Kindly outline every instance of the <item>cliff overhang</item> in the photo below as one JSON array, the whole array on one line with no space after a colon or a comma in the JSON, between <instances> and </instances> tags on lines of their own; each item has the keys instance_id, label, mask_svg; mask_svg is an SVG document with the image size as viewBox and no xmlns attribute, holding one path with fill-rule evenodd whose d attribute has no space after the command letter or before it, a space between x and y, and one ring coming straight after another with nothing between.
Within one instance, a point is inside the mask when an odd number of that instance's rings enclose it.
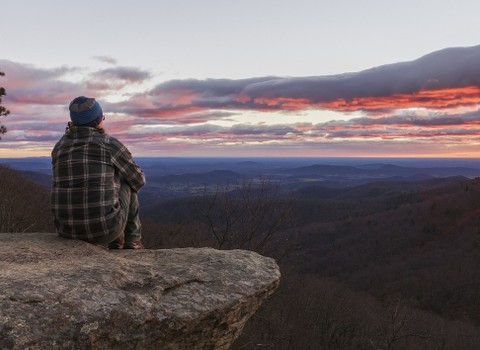
<instances>
[{"instance_id":1,"label":"cliff overhang","mask_svg":"<svg viewBox=\"0 0 480 350\"><path fill-rule=\"evenodd\" d=\"M0 233L2 251L0 258L0 349L199 349L228 349L241 331L246 322L255 312L264 300L274 293L280 282L280 271L274 260L248 251L236 250L226 251L207 248L194 248L155 250L130 250L110 251L82 241L63 239L52 233Z\"/></svg>"}]
</instances>

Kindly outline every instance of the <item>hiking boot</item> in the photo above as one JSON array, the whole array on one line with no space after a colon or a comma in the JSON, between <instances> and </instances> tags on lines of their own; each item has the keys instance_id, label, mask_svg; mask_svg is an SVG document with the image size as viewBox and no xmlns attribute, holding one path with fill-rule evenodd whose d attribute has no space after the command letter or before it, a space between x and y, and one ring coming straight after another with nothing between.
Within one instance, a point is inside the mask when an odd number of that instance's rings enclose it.
<instances>
[{"instance_id":1,"label":"hiking boot","mask_svg":"<svg viewBox=\"0 0 480 350\"><path fill-rule=\"evenodd\" d=\"M123 238L118 238L112 242L108 244L108 249L115 250L122 249L124 248L125 242Z\"/></svg>"},{"instance_id":2,"label":"hiking boot","mask_svg":"<svg viewBox=\"0 0 480 350\"><path fill-rule=\"evenodd\" d=\"M142 249L144 248L142 243L140 242L142 241L136 241L132 242L127 242L125 243L123 248L126 249Z\"/></svg>"}]
</instances>

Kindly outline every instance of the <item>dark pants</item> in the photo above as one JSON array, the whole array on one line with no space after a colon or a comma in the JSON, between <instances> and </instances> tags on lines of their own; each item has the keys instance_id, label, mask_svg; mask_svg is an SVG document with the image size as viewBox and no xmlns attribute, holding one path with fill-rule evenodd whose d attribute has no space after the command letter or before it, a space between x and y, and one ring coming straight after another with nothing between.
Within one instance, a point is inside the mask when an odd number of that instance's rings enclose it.
<instances>
[{"instance_id":1,"label":"dark pants","mask_svg":"<svg viewBox=\"0 0 480 350\"><path fill-rule=\"evenodd\" d=\"M130 242L139 241L141 238L141 225L139 215L139 204L137 192L132 191L128 184L126 182L122 181L119 193L120 211L119 219L117 224L118 228L115 233L100 238L95 240L95 243L103 244L107 244L119 238L124 238L126 242Z\"/></svg>"},{"instance_id":2,"label":"dark pants","mask_svg":"<svg viewBox=\"0 0 480 350\"><path fill-rule=\"evenodd\" d=\"M139 216L139 205L138 196L136 192L132 191L128 184L126 182L122 182L119 194L120 203L122 212L122 217L123 221L119 223L120 233L121 233L119 237L123 236L126 242L132 242L141 240L141 224Z\"/></svg>"}]
</instances>

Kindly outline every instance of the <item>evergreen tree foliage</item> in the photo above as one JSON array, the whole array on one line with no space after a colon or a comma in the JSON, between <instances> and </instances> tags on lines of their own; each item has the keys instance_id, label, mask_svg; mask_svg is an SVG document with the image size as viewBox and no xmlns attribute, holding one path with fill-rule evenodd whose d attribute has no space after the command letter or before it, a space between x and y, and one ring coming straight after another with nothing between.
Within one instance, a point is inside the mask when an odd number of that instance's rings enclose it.
<instances>
[{"instance_id":1,"label":"evergreen tree foliage","mask_svg":"<svg viewBox=\"0 0 480 350\"><path fill-rule=\"evenodd\" d=\"M0 117L5 117L11 112L5 108L5 107L1 105L2 101L2 96L6 96L6 92L5 88L0 86ZM0 135L6 134L7 130L5 126L0 124ZM4 76L5 74L4 72L0 71L0 76ZM1 140L1 135L0 138Z\"/></svg>"}]
</instances>

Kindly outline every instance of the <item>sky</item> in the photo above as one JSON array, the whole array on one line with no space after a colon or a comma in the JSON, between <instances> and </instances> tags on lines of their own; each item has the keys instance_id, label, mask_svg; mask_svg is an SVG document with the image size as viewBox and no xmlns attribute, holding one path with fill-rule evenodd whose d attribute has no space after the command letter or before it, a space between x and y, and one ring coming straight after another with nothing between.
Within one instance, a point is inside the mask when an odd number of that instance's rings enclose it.
<instances>
[{"instance_id":1,"label":"sky","mask_svg":"<svg viewBox=\"0 0 480 350\"><path fill-rule=\"evenodd\" d=\"M49 156L54 145L62 136L69 118L68 103L77 96L95 97L106 114L105 129L125 144L135 156L202 157L480 157L480 2L473 0L442 1L434 0L335 0L243 0L138 0L134 1L86 0L81 3L65 0L17 0L1 3L0 71L5 73L0 82L7 92L1 103L12 112L0 121L9 130L0 141L0 157Z\"/></svg>"}]
</instances>

